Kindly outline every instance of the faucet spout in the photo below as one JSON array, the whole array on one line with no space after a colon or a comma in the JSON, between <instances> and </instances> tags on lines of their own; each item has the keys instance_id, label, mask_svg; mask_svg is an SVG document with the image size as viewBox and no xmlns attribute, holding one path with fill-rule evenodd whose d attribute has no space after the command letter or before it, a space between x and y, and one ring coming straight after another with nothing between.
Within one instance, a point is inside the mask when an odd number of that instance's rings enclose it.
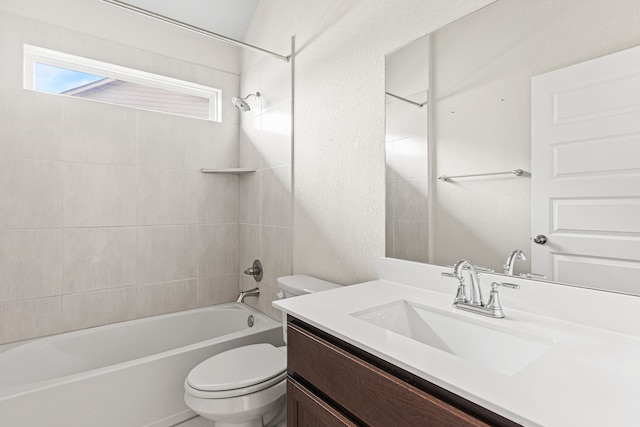
<instances>
[{"instance_id":1,"label":"faucet spout","mask_svg":"<svg viewBox=\"0 0 640 427\"><path fill-rule=\"evenodd\" d=\"M503 267L504 271L504 275L513 276L514 267L516 260L526 260L526 257L523 251L519 250L514 250L509 256L506 263Z\"/></svg>"},{"instance_id":2,"label":"faucet spout","mask_svg":"<svg viewBox=\"0 0 640 427\"><path fill-rule=\"evenodd\" d=\"M464 281L463 270L468 270L471 282L469 289L469 304L479 306L483 306L484 304L479 283L478 275L475 269L471 263L465 260L461 260L456 263L453 267L453 274L463 285Z\"/></svg>"},{"instance_id":3,"label":"faucet spout","mask_svg":"<svg viewBox=\"0 0 640 427\"><path fill-rule=\"evenodd\" d=\"M239 303L243 303L246 296L259 296L260 292L258 287L245 291L241 291L239 296L236 302Z\"/></svg>"}]
</instances>

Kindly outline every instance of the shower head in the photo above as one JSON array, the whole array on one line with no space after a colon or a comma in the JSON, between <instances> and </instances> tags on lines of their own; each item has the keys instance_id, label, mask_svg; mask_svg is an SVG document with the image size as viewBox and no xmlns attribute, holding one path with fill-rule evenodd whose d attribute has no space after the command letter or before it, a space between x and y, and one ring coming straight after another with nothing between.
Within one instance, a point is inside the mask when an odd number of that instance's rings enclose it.
<instances>
[{"instance_id":1,"label":"shower head","mask_svg":"<svg viewBox=\"0 0 640 427\"><path fill-rule=\"evenodd\" d=\"M246 101L250 96L260 97L260 92L256 92L255 94L250 94L243 98L238 97L234 97L232 98L232 102L237 109L244 112L250 111L250 109L251 109L249 105Z\"/></svg>"}]
</instances>

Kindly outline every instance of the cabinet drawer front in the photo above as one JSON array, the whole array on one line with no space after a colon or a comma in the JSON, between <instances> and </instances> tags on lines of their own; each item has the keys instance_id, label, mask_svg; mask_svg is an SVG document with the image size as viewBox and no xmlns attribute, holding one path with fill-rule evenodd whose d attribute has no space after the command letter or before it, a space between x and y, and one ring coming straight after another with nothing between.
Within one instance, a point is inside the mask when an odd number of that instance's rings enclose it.
<instances>
[{"instance_id":1,"label":"cabinet drawer front","mask_svg":"<svg viewBox=\"0 0 640 427\"><path fill-rule=\"evenodd\" d=\"M288 414L287 425L291 427L297 426L314 427L357 427L357 425L340 413L292 378L287 377L287 398Z\"/></svg>"},{"instance_id":2,"label":"cabinet drawer front","mask_svg":"<svg viewBox=\"0 0 640 427\"><path fill-rule=\"evenodd\" d=\"M342 407L365 424L373 426L488 426L485 423L405 382L289 322L288 327L288 364L290 372L294 372Z\"/></svg>"}]
</instances>

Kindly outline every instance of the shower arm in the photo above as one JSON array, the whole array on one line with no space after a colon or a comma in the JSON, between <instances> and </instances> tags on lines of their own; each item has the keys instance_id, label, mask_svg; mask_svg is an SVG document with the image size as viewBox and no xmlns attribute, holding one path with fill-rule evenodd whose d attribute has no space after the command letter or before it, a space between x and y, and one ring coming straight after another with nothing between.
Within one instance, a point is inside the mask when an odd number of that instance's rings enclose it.
<instances>
[{"instance_id":1,"label":"shower arm","mask_svg":"<svg viewBox=\"0 0 640 427\"><path fill-rule=\"evenodd\" d=\"M173 19L169 17L155 13L149 10L145 9L125 3L119 0L100 0L106 3L149 17L204 35L233 45L242 47L251 50L271 55L288 63L292 55L284 56L276 53L256 46L233 39L216 33L199 28L178 20Z\"/></svg>"},{"instance_id":2,"label":"shower arm","mask_svg":"<svg viewBox=\"0 0 640 427\"><path fill-rule=\"evenodd\" d=\"M413 101L403 97L394 94L389 92L385 92L385 94L392 97L397 99L414 105L420 108L427 104L427 101L421 103Z\"/></svg>"},{"instance_id":3,"label":"shower arm","mask_svg":"<svg viewBox=\"0 0 640 427\"><path fill-rule=\"evenodd\" d=\"M259 97L260 97L260 92L255 92L257 93L250 93L245 97L240 99L247 100L250 96Z\"/></svg>"}]
</instances>

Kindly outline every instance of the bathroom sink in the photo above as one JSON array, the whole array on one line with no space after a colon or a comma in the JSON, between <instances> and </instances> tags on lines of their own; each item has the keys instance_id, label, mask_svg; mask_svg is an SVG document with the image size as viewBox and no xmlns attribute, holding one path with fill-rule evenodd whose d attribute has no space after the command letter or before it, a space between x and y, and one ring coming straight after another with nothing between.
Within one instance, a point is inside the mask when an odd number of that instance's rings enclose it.
<instances>
[{"instance_id":1,"label":"bathroom sink","mask_svg":"<svg viewBox=\"0 0 640 427\"><path fill-rule=\"evenodd\" d=\"M488 322L497 323L502 320L478 322L451 313L404 300L401 300L350 314L355 317L380 327L392 333L398 334L443 351L480 366L508 375L514 375L542 355L555 341L522 333L495 325L487 325Z\"/></svg>"}]
</instances>

